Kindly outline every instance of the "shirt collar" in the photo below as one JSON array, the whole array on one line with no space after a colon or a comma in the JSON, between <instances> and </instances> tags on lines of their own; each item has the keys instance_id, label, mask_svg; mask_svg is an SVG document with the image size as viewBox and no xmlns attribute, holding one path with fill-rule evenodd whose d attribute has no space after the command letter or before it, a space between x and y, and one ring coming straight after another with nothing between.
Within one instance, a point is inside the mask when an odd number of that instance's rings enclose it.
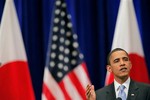
<instances>
[{"instance_id":1,"label":"shirt collar","mask_svg":"<svg viewBox=\"0 0 150 100\"><path fill-rule=\"evenodd\" d=\"M127 90L129 89L129 85L131 80L130 77L122 84L118 83L114 78L114 81L115 91L118 91L119 90L119 86L122 85L124 85Z\"/></svg>"}]
</instances>

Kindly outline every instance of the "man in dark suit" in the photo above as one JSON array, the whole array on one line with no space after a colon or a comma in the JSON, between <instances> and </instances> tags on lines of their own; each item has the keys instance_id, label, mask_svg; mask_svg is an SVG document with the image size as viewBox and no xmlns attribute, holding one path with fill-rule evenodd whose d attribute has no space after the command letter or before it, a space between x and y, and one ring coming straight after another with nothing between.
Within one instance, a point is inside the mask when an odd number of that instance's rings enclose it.
<instances>
[{"instance_id":1,"label":"man in dark suit","mask_svg":"<svg viewBox=\"0 0 150 100\"><path fill-rule=\"evenodd\" d=\"M114 82L111 84L100 89L95 92L94 87L93 85L87 85L86 90L86 96L87 100L150 100L150 85L148 84L147 84L136 82L131 79L130 78L129 74L132 67L131 61L130 61L128 53L123 49L119 48L116 48L110 52L108 56L108 60L107 71L113 73L114 77Z\"/></svg>"}]
</instances>

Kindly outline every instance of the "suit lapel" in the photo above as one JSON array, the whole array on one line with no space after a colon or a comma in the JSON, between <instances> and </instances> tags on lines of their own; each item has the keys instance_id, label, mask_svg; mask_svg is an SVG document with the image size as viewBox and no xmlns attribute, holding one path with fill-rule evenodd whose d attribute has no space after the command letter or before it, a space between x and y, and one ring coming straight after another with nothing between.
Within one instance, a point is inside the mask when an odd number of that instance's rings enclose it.
<instances>
[{"instance_id":1,"label":"suit lapel","mask_svg":"<svg viewBox=\"0 0 150 100\"><path fill-rule=\"evenodd\" d=\"M107 87L106 96L106 100L115 100L116 98L115 90L114 87L114 83L111 84L111 85Z\"/></svg>"},{"instance_id":2,"label":"suit lapel","mask_svg":"<svg viewBox=\"0 0 150 100\"><path fill-rule=\"evenodd\" d=\"M127 100L136 100L136 98L138 94L138 87L135 82L131 80L130 84L129 89Z\"/></svg>"}]
</instances>

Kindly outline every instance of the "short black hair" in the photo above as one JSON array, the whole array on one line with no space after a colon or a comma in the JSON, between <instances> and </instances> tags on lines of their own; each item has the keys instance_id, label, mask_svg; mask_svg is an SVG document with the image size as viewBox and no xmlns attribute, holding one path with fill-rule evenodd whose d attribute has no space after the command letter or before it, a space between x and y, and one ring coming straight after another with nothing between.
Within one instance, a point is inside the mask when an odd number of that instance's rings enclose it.
<instances>
[{"instance_id":1,"label":"short black hair","mask_svg":"<svg viewBox=\"0 0 150 100\"><path fill-rule=\"evenodd\" d=\"M108 54L107 59L107 64L110 65L110 58L111 54L117 51L124 51L127 55L129 57L128 53L123 49L121 48L116 48L114 49Z\"/></svg>"}]
</instances>

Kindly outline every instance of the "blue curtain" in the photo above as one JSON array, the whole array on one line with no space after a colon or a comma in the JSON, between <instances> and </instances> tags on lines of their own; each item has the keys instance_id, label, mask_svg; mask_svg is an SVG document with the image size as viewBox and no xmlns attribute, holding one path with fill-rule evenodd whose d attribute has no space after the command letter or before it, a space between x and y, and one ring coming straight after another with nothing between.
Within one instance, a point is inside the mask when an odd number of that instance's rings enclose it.
<instances>
[{"instance_id":1,"label":"blue curtain","mask_svg":"<svg viewBox=\"0 0 150 100\"><path fill-rule=\"evenodd\" d=\"M66 0L68 12L72 15L72 19L74 30L78 35L79 39L80 48L84 55L87 66L92 84L94 84L96 89L100 88L104 86L105 77L106 73L106 58L111 48L117 16L120 0ZM41 95L44 69L47 49L50 30L52 24L51 19L53 15L52 14L55 0L14 0L15 2L17 12L24 41L27 55L29 64L30 71L34 89L37 100L41 100ZM149 54L150 48L150 20L150 0L134 0L134 4L139 25L145 57L149 72L150 74L150 52ZM0 20L2 15L4 6L5 0L0 0Z\"/></svg>"}]
</instances>

